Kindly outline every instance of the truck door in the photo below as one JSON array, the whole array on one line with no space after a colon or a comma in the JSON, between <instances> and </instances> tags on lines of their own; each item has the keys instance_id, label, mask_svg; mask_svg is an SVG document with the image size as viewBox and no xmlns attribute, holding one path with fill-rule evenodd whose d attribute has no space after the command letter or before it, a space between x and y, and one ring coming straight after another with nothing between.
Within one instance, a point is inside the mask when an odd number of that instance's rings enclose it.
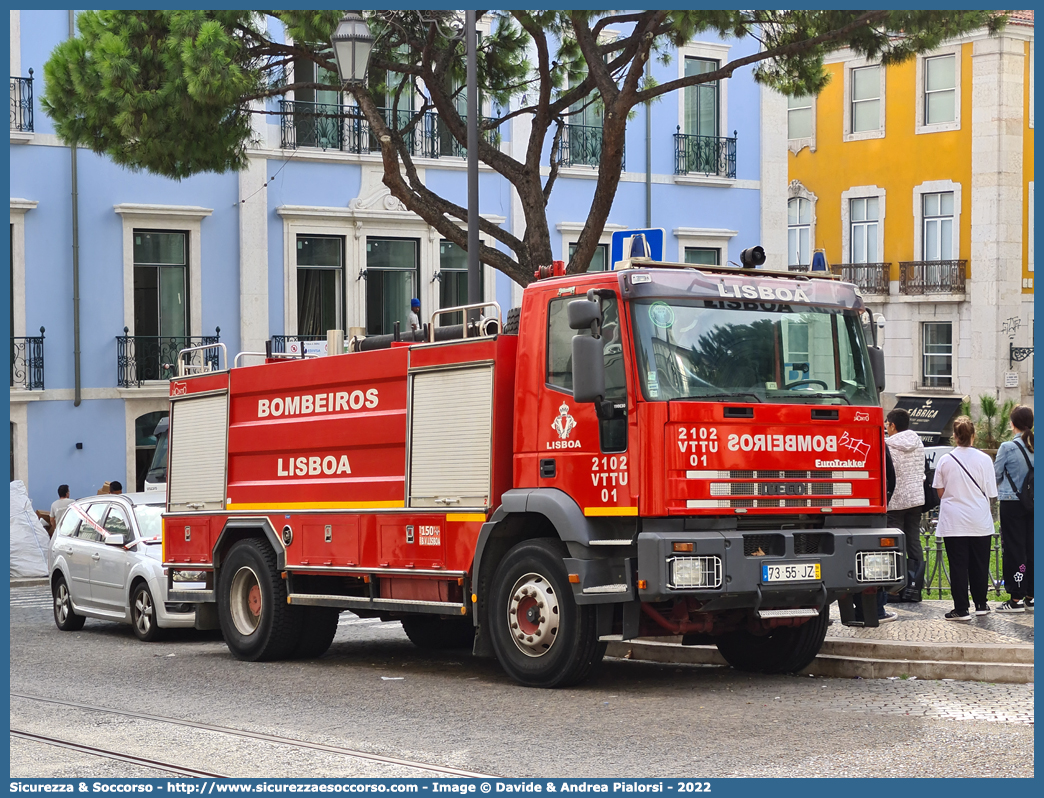
<instances>
[{"instance_id":1,"label":"truck door","mask_svg":"<svg viewBox=\"0 0 1044 798\"><path fill-rule=\"evenodd\" d=\"M577 296L566 296L549 299L545 363L545 383L538 405L537 445L539 450L540 486L558 488L569 494L588 516L637 515L637 492L630 452L637 449L634 404L628 393L626 377L630 355L616 297L602 300L604 353L606 369L606 398L613 406L611 417L599 419L594 403L575 403L572 394L571 341L576 332L568 326L567 307Z\"/></svg>"}]
</instances>

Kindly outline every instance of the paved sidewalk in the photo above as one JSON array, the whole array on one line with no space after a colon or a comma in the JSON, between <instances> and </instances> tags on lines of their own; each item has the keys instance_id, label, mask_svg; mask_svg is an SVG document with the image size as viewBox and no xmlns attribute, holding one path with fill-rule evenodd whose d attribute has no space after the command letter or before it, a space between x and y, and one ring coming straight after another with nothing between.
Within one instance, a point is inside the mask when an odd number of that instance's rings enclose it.
<instances>
[{"instance_id":1,"label":"paved sidewalk","mask_svg":"<svg viewBox=\"0 0 1044 798\"><path fill-rule=\"evenodd\" d=\"M855 678L938 679L1015 683L1033 683L1034 612L1007 614L993 612L985 616L973 616L970 622L946 621L943 616L953 607L949 600L927 600L919 603L888 604L900 618L876 628L848 627L842 625L836 603L831 608L831 625L819 656L804 672L816 675ZM643 639L609 643L608 656L666 662L726 666L715 646L680 646L680 637Z\"/></svg>"}]
</instances>

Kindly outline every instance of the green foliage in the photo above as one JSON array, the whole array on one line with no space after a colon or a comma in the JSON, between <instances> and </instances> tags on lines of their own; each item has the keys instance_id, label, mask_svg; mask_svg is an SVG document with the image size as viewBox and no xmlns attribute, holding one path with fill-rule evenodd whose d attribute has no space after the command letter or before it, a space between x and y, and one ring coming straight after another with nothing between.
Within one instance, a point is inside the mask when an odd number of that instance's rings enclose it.
<instances>
[{"instance_id":1,"label":"green foliage","mask_svg":"<svg viewBox=\"0 0 1044 798\"><path fill-rule=\"evenodd\" d=\"M999 404L996 398L989 394L982 394L979 398L979 408L978 417L972 419L976 429L974 443L977 448L988 449L997 449L1001 443L1011 439L1013 434L1010 425L1010 415L1017 403L1011 399L1006 400L1003 404ZM971 415L968 401L963 401L959 410L960 415Z\"/></svg>"}]
</instances>

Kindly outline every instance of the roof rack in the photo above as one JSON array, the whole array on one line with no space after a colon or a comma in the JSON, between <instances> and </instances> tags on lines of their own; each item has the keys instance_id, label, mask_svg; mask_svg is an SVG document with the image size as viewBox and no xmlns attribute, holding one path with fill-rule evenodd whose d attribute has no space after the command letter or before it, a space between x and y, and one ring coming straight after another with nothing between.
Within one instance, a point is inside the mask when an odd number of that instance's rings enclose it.
<instances>
[{"instance_id":1,"label":"roof rack","mask_svg":"<svg viewBox=\"0 0 1044 798\"><path fill-rule=\"evenodd\" d=\"M784 278L794 280L808 280L817 279L833 281L838 281L840 277L829 272L793 272L758 268L753 269L729 265L713 265L659 261L643 258L633 258L619 261L613 271L620 271L633 269L656 268L666 268L696 270L703 272L723 273L757 277L769 277Z\"/></svg>"}]
</instances>

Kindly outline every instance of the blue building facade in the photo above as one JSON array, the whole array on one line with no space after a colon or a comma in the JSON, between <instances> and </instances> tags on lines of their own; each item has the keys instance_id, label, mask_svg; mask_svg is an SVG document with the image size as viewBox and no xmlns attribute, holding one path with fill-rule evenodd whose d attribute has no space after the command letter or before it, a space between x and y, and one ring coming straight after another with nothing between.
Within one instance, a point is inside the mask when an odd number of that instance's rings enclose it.
<instances>
[{"instance_id":1,"label":"blue building facade","mask_svg":"<svg viewBox=\"0 0 1044 798\"><path fill-rule=\"evenodd\" d=\"M68 483L74 497L95 493L105 481L119 479L128 490L141 486L154 444L151 433L166 409L170 368L182 346L220 340L230 354L265 351L266 341L287 350L332 328L365 335L386 332L407 314L410 296L420 298L422 319L463 297L465 255L391 196L383 185L380 155L369 153L365 134L317 126L324 105L341 98L289 97L268 107L284 115L258 115L248 169L237 174L201 175L178 182L119 167L83 149L75 156L77 222L74 236L73 154L54 134L52 122L39 108L43 66L55 46L70 33L66 11L11 11L11 477L25 482L36 508L49 507L59 484ZM665 229L665 259L726 263L754 244L765 246L770 267L786 268L786 103L741 72L718 85L671 94L637 112L628 125L624 174L592 268L604 268L613 231L650 226ZM566 260L583 226L596 184L597 148L588 125L569 125L560 173L548 207L554 258ZM463 205L466 198L466 161L459 149L439 136L435 118L416 159L427 186ZM746 54L757 42L710 39L687 44L668 65L654 64L653 76L661 82ZM480 213L518 235L525 223L519 198L499 174L481 166ZM520 303L521 289L503 274L484 266L484 297L506 309ZM498 146L520 155L529 135L523 117L501 126ZM79 330L74 323L75 295L79 296Z\"/></svg>"}]
</instances>

